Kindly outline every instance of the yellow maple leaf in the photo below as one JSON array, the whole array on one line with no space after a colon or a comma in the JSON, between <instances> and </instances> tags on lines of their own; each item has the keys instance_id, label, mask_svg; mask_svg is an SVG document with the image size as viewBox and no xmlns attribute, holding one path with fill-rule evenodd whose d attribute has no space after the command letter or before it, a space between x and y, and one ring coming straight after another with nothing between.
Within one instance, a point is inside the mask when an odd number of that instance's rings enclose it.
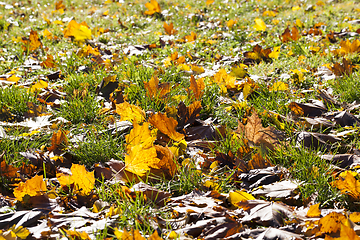
<instances>
[{"instance_id":1,"label":"yellow maple leaf","mask_svg":"<svg viewBox=\"0 0 360 240\"><path fill-rule=\"evenodd\" d=\"M32 52L36 50L37 49L42 46L42 44L40 40L37 32L32 30L31 30L29 38L22 38L23 45L22 48L24 51L28 51Z\"/></svg>"},{"instance_id":2,"label":"yellow maple leaf","mask_svg":"<svg viewBox=\"0 0 360 240\"><path fill-rule=\"evenodd\" d=\"M179 133L180 132L176 132L176 127L179 123L174 119L170 117L169 119L165 114L161 113L157 113L157 114L152 115L149 120L149 124L150 123L158 129L164 134L171 138L173 140L178 142L184 139L184 135Z\"/></svg>"},{"instance_id":3,"label":"yellow maple leaf","mask_svg":"<svg viewBox=\"0 0 360 240\"><path fill-rule=\"evenodd\" d=\"M232 28L237 22L236 20L230 19L226 24L228 28Z\"/></svg>"},{"instance_id":4,"label":"yellow maple leaf","mask_svg":"<svg viewBox=\"0 0 360 240\"><path fill-rule=\"evenodd\" d=\"M253 21L255 21L255 25L253 26L256 31L265 31L266 29L266 25L265 23L262 19L258 18L257 18Z\"/></svg>"},{"instance_id":5,"label":"yellow maple leaf","mask_svg":"<svg viewBox=\"0 0 360 240\"><path fill-rule=\"evenodd\" d=\"M205 89L205 85L203 77L195 80L195 79L193 75L191 75L190 80L190 86L189 90L193 92L192 93L197 101L198 100L199 100L204 93L203 90Z\"/></svg>"},{"instance_id":6,"label":"yellow maple leaf","mask_svg":"<svg viewBox=\"0 0 360 240\"><path fill-rule=\"evenodd\" d=\"M19 77L13 74L14 75L12 75L5 80L8 81L17 83L21 78L22 77Z\"/></svg>"},{"instance_id":7,"label":"yellow maple leaf","mask_svg":"<svg viewBox=\"0 0 360 240\"><path fill-rule=\"evenodd\" d=\"M234 77L230 75L227 74L225 69L220 69L214 76L214 80L219 86L220 87L225 87L225 91L226 93L226 89L232 89L236 88L235 83L236 77Z\"/></svg>"},{"instance_id":8,"label":"yellow maple leaf","mask_svg":"<svg viewBox=\"0 0 360 240\"><path fill-rule=\"evenodd\" d=\"M146 172L152 168L158 168L157 164L161 161L157 158L157 153L155 148L153 147L147 148L143 148L143 146L141 145L136 145L131 148L131 149L125 156L125 169L130 172L131 172L140 176L144 176Z\"/></svg>"},{"instance_id":9,"label":"yellow maple leaf","mask_svg":"<svg viewBox=\"0 0 360 240\"><path fill-rule=\"evenodd\" d=\"M273 51L269 54L269 57L274 59L278 59L280 52L280 50L281 46L276 46L278 47L274 47Z\"/></svg>"},{"instance_id":10,"label":"yellow maple leaf","mask_svg":"<svg viewBox=\"0 0 360 240\"><path fill-rule=\"evenodd\" d=\"M14 189L14 196L20 201L22 201L24 196L26 195L33 196L37 196L41 195L47 190L46 185L43 179L43 176L41 176L37 175L30 179L25 182L26 183L22 182L19 185L19 186Z\"/></svg>"},{"instance_id":11,"label":"yellow maple leaf","mask_svg":"<svg viewBox=\"0 0 360 240\"><path fill-rule=\"evenodd\" d=\"M161 11L161 10L160 6L156 0L151 0L151 1L145 4L145 7L149 9L143 13L147 15L152 15L156 13L160 13Z\"/></svg>"},{"instance_id":12,"label":"yellow maple leaf","mask_svg":"<svg viewBox=\"0 0 360 240\"><path fill-rule=\"evenodd\" d=\"M355 199L360 199L360 181L356 180L354 176L351 171L346 171L346 173L345 177L341 177L337 180L333 182L334 185L338 188L339 188L342 193L345 194L349 195Z\"/></svg>"},{"instance_id":13,"label":"yellow maple leaf","mask_svg":"<svg viewBox=\"0 0 360 240\"><path fill-rule=\"evenodd\" d=\"M163 97L168 93L170 92L170 84L166 82L167 83L163 83L159 84L159 80L157 76L153 76L149 81L150 82L144 82L144 86L147 92L147 93L145 94L151 98L159 97L159 98Z\"/></svg>"},{"instance_id":14,"label":"yellow maple leaf","mask_svg":"<svg viewBox=\"0 0 360 240\"><path fill-rule=\"evenodd\" d=\"M275 82L269 89L269 91L285 91L289 89L289 88L288 84L281 81L277 81L279 82Z\"/></svg>"},{"instance_id":15,"label":"yellow maple leaf","mask_svg":"<svg viewBox=\"0 0 360 240\"><path fill-rule=\"evenodd\" d=\"M77 164L72 164L71 171L72 175L66 175L61 173L56 175L57 178L61 186L68 186L72 184L74 184L75 190L79 193L83 195L88 195L94 187L95 182L94 171L90 172L86 170L85 166Z\"/></svg>"},{"instance_id":16,"label":"yellow maple leaf","mask_svg":"<svg viewBox=\"0 0 360 240\"><path fill-rule=\"evenodd\" d=\"M21 239L26 239L30 233L30 231L26 228L25 228L22 226L20 226L16 228L16 227L15 223L9 230L10 230L12 234L10 235L15 235L17 237ZM7 239L6 237L5 239Z\"/></svg>"},{"instance_id":17,"label":"yellow maple leaf","mask_svg":"<svg viewBox=\"0 0 360 240\"><path fill-rule=\"evenodd\" d=\"M141 126L136 122L133 123L133 128L128 135L125 136L125 137L127 144L126 149L127 147L127 151L130 151L133 146L140 145L144 148L149 148L153 146L153 142L155 141L156 137L157 136L152 136L152 134L149 128L149 123L145 122Z\"/></svg>"},{"instance_id":18,"label":"yellow maple leaf","mask_svg":"<svg viewBox=\"0 0 360 240\"><path fill-rule=\"evenodd\" d=\"M85 22L80 23L80 24L75 21L76 20L71 20L68 24L66 28L63 33L64 33L64 37L74 37L74 40L77 41L83 41L87 39L91 39L91 30L87 25Z\"/></svg>"},{"instance_id":19,"label":"yellow maple leaf","mask_svg":"<svg viewBox=\"0 0 360 240\"><path fill-rule=\"evenodd\" d=\"M128 103L129 102L122 102L124 103L116 104L116 113L120 115L121 117L121 121L125 121L127 120L131 122L141 122L145 121L145 111L143 110L139 107Z\"/></svg>"},{"instance_id":20,"label":"yellow maple leaf","mask_svg":"<svg viewBox=\"0 0 360 240\"><path fill-rule=\"evenodd\" d=\"M306 215L308 217L320 217L321 213L321 210L320 212L319 207L320 203L312 205L311 205Z\"/></svg>"}]
</instances>

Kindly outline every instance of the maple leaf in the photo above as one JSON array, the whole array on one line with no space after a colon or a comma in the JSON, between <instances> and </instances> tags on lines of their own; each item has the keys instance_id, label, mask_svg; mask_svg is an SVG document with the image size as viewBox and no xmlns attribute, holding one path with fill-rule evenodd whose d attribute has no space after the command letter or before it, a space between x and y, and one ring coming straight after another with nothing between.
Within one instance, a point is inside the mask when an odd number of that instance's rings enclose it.
<instances>
[{"instance_id":1,"label":"maple leaf","mask_svg":"<svg viewBox=\"0 0 360 240\"><path fill-rule=\"evenodd\" d=\"M45 68L54 68L56 65L55 61L53 57L53 56L48 54L46 60L41 63L40 65Z\"/></svg>"},{"instance_id":2,"label":"maple leaf","mask_svg":"<svg viewBox=\"0 0 360 240\"><path fill-rule=\"evenodd\" d=\"M152 136L152 134L149 128L149 123L145 122L141 126L136 122L133 123L133 128L128 135L125 136L126 142L127 142L127 146L126 147L127 151L130 151L132 147L136 146L137 145L141 145L143 149L144 148L149 148L153 146L153 142L155 141L156 137L157 136Z\"/></svg>"},{"instance_id":3,"label":"maple leaf","mask_svg":"<svg viewBox=\"0 0 360 240\"><path fill-rule=\"evenodd\" d=\"M127 120L133 122L141 122L145 121L145 111L140 108L140 107L130 104L127 102L122 102L124 103L116 104L116 113L120 115L121 117L121 121L125 121Z\"/></svg>"},{"instance_id":4,"label":"maple leaf","mask_svg":"<svg viewBox=\"0 0 360 240\"><path fill-rule=\"evenodd\" d=\"M333 53L339 55L344 55L346 54L360 52L360 40L358 39L357 39L352 42L349 41L351 40L341 41L340 43L340 47L342 48L334 50Z\"/></svg>"},{"instance_id":5,"label":"maple leaf","mask_svg":"<svg viewBox=\"0 0 360 240\"><path fill-rule=\"evenodd\" d=\"M346 171L345 174L345 178L341 177L337 180L333 182L333 186L334 185L344 194L350 195L352 198L356 199L360 199L360 181L356 180L354 176L351 171Z\"/></svg>"},{"instance_id":6,"label":"maple leaf","mask_svg":"<svg viewBox=\"0 0 360 240\"><path fill-rule=\"evenodd\" d=\"M29 89L30 92L35 92L44 88L47 88L48 87L48 83L46 81L40 80L36 83L31 85L31 87Z\"/></svg>"},{"instance_id":7,"label":"maple leaf","mask_svg":"<svg viewBox=\"0 0 360 240\"><path fill-rule=\"evenodd\" d=\"M193 32L192 31L190 35L187 35L184 37L186 42L194 42L197 38L197 34Z\"/></svg>"},{"instance_id":8,"label":"maple leaf","mask_svg":"<svg viewBox=\"0 0 360 240\"><path fill-rule=\"evenodd\" d=\"M195 80L195 79L193 75L191 75L190 80L190 87L188 91L188 93L191 89L193 95L194 95L196 100L199 100L202 96L204 94L203 90L205 89L205 85L203 77Z\"/></svg>"},{"instance_id":9,"label":"maple leaf","mask_svg":"<svg viewBox=\"0 0 360 240\"><path fill-rule=\"evenodd\" d=\"M144 176L146 172L150 170L152 168L158 168L158 164L160 160L160 159L157 158L157 153L155 148L153 147L147 148L143 148L143 146L141 145L136 145L131 148L131 149L125 156L125 169L130 172L131 172L140 176Z\"/></svg>"},{"instance_id":10,"label":"maple leaf","mask_svg":"<svg viewBox=\"0 0 360 240\"><path fill-rule=\"evenodd\" d=\"M330 70L337 76L341 76L346 75L350 76L352 74L354 66L352 65L351 61L347 60L348 59L343 58L342 63L336 63L332 66Z\"/></svg>"},{"instance_id":11,"label":"maple leaf","mask_svg":"<svg viewBox=\"0 0 360 240\"><path fill-rule=\"evenodd\" d=\"M279 38L284 43L291 41L291 40L296 41L301 37L301 36L298 30L294 25L291 31L290 31L289 27L286 28Z\"/></svg>"},{"instance_id":12,"label":"maple leaf","mask_svg":"<svg viewBox=\"0 0 360 240\"><path fill-rule=\"evenodd\" d=\"M33 196L39 196L43 194L47 190L46 185L46 184L43 179L43 176L41 176L37 175L30 179L25 182L26 183L22 182L14 189L14 196L20 201L22 201L24 196L26 195Z\"/></svg>"},{"instance_id":13,"label":"maple leaf","mask_svg":"<svg viewBox=\"0 0 360 240\"><path fill-rule=\"evenodd\" d=\"M279 144L279 140L283 139L282 138L282 135L280 131L277 131L274 127L270 126L266 128L263 128L261 121L261 120L256 112L254 112L248 119L247 124L244 126L239 120L238 123L238 129L234 132L236 133L240 136L243 136L253 144L259 146L259 145L263 145L268 148L273 150L275 146L275 145Z\"/></svg>"},{"instance_id":14,"label":"maple leaf","mask_svg":"<svg viewBox=\"0 0 360 240\"><path fill-rule=\"evenodd\" d=\"M7 161L1 160L1 156L0 158L0 176L10 178L15 178L19 176L18 170L20 169L15 167L14 166L10 165L9 165L5 162Z\"/></svg>"},{"instance_id":15,"label":"maple leaf","mask_svg":"<svg viewBox=\"0 0 360 240\"><path fill-rule=\"evenodd\" d=\"M153 146L155 147L159 161L157 164L158 170L151 171L156 175L161 176L165 175L165 178L169 179L173 178L173 177L177 171L177 162L174 155L171 150L167 147L165 147L158 145Z\"/></svg>"},{"instance_id":16,"label":"maple leaf","mask_svg":"<svg viewBox=\"0 0 360 240\"><path fill-rule=\"evenodd\" d=\"M69 186L73 184L74 184L74 190L83 195L87 195L91 192L94 187L95 182L94 171L90 172L86 170L85 166L77 164L72 164L71 171L72 175L66 175L62 173L55 174L61 186Z\"/></svg>"},{"instance_id":17,"label":"maple leaf","mask_svg":"<svg viewBox=\"0 0 360 240\"><path fill-rule=\"evenodd\" d=\"M77 41L83 41L87 39L91 39L91 30L86 23L87 22L78 23L74 20L71 20L68 24L66 28L63 33L64 33L64 37L74 37L74 40Z\"/></svg>"},{"instance_id":18,"label":"maple leaf","mask_svg":"<svg viewBox=\"0 0 360 240\"><path fill-rule=\"evenodd\" d=\"M62 145L60 144L67 144L68 140L66 135L70 132L69 131L65 131L60 129L56 132L53 133L51 140L52 145L46 149L50 152L51 152L57 149Z\"/></svg>"},{"instance_id":19,"label":"maple leaf","mask_svg":"<svg viewBox=\"0 0 360 240\"><path fill-rule=\"evenodd\" d=\"M151 98L155 98L157 97L161 98L165 96L166 94L170 92L170 83L163 83L159 84L159 80L157 76L153 76L149 81L150 82L144 82L144 86L147 92L146 95Z\"/></svg>"},{"instance_id":20,"label":"maple leaf","mask_svg":"<svg viewBox=\"0 0 360 240\"><path fill-rule=\"evenodd\" d=\"M21 42L22 41L24 45L22 47L23 51L28 51L32 52L36 50L42 46L42 44L40 40L37 32L32 30L31 29L29 38L22 38Z\"/></svg>"},{"instance_id":21,"label":"maple leaf","mask_svg":"<svg viewBox=\"0 0 360 240\"><path fill-rule=\"evenodd\" d=\"M173 35L177 34L178 31L173 28L173 23L171 23L168 25L165 21L163 27L164 28L166 33L169 35Z\"/></svg>"},{"instance_id":22,"label":"maple leaf","mask_svg":"<svg viewBox=\"0 0 360 240\"><path fill-rule=\"evenodd\" d=\"M348 225L349 223L347 219L343 214L335 212L332 212L324 217L322 217L319 221L320 231L324 233L336 233L340 230L342 225L344 224Z\"/></svg>"},{"instance_id":23,"label":"maple leaf","mask_svg":"<svg viewBox=\"0 0 360 240\"><path fill-rule=\"evenodd\" d=\"M281 81L278 81L274 83L269 89L269 91L285 91L289 89L289 85L288 84Z\"/></svg>"},{"instance_id":24,"label":"maple leaf","mask_svg":"<svg viewBox=\"0 0 360 240\"><path fill-rule=\"evenodd\" d=\"M149 119L149 123L156 127L158 129L164 134L171 138L173 140L178 142L184 139L184 135L179 133L175 130L178 123L175 119L171 118L172 117L168 118L165 114L161 113L159 113L152 115Z\"/></svg>"},{"instance_id":25,"label":"maple leaf","mask_svg":"<svg viewBox=\"0 0 360 240\"><path fill-rule=\"evenodd\" d=\"M269 54L272 52L270 48L264 49L259 45L258 44L254 46L252 51L245 52L243 53L244 57L249 58L254 60L258 63L262 60L267 61L271 60Z\"/></svg>"},{"instance_id":26,"label":"maple leaf","mask_svg":"<svg viewBox=\"0 0 360 240\"><path fill-rule=\"evenodd\" d=\"M325 236L325 240L360 240L360 238L354 230L354 229L350 227L343 224L341 224L340 232L340 236L339 238L335 238L331 237L328 235Z\"/></svg>"},{"instance_id":27,"label":"maple leaf","mask_svg":"<svg viewBox=\"0 0 360 240\"><path fill-rule=\"evenodd\" d=\"M178 106L177 108L178 124L178 128L183 128L186 124L190 124L194 123L195 119L198 117L201 110L201 103L202 102L198 101L193 102L190 106L186 107L186 105L181 101Z\"/></svg>"},{"instance_id":28,"label":"maple leaf","mask_svg":"<svg viewBox=\"0 0 360 240\"><path fill-rule=\"evenodd\" d=\"M152 15L156 13L161 13L161 9L160 6L156 0L152 0L144 5L146 6L145 7L149 9L143 13L147 15Z\"/></svg>"},{"instance_id":29,"label":"maple leaf","mask_svg":"<svg viewBox=\"0 0 360 240\"><path fill-rule=\"evenodd\" d=\"M306 216L311 218L314 217L320 217L321 213L321 210L320 212L319 207L320 203L316 204L315 204L311 206L310 207L306 215Z\"/></svg>"},{"instance_id":30,"label":"maple leaf","mask_svg":"<svg viewBox=\"0 0 360 240\"><path fill-rule=\"evenodd\" d=\"M227 89L236 89L235 83L236 77L234 77L230 75L228 75L225 69L220 69L214 76L214 82L217 83L222 90L222 92L227 92Z\"/></svg>"}]
</instances>

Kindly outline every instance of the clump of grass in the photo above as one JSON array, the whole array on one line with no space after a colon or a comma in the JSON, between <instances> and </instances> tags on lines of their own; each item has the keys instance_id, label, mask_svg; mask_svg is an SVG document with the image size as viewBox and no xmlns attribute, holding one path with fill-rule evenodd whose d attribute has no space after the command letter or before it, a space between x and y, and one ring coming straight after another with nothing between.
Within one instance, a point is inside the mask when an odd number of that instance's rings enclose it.
<instances>
[{"instance_id":1,"label":"clump of grass","mask_svg":"<svg viewBox=\"0 0 360 240\"><path fill-rule=\"evenodd\" d=\"M35 95L27 90L28 89L13 86L9 87L0 88L0 121L22 120L24 115L29 109L26 103L35 102Z\"/></svg>"},{"instance_id":2,"label":"clump of grass","mask_svg":"<svg viewBox=\"0 0 360 240\"><path fill-rule=\"evenodd\" d=\"M360 90L359 92L360 87L359 74L358 72L355 73L349 76L344 76L340 78L334 80L332 84L331 84L333 89L335 93L339 95L342 101L350 103L360 99Z\"/></svg>"}]
</instances>

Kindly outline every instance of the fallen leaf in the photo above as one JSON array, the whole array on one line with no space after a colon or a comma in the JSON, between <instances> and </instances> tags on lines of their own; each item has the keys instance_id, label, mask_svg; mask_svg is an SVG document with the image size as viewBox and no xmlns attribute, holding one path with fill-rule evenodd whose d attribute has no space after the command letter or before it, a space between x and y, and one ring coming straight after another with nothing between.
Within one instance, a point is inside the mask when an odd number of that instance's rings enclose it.
<instances>
[{"instance_id":1,"label":"fallen leaf","mask_svg":"<svg viewBox=\"0 0 360 240\"><path fill-rule=\"evenodd\" d=\"M165 21L163 27L165 31L167 34L168 35L176 35L178 31L173 28L173 23L171 23L168 25Z\"/></svg>"},{"instance_id":2,"label":"fallen leaf","mask_svg":"<svg viewBox=\"0 0 360 240\"><path fill-rule=\"evenodd\" d=\"M42 47L42 44L39 37L37 32L32 30L31 29L29 38L22 38L22 41L24 45L22 47L23 51L27 51L32 52L36 50L41 47Z\"/></svg>"},{"instance_id":3,"label":"fallen leaf","mask_svg":"<svg viewBox=\"0 0 360 240\"><path fill-rule=\"evenodd\" d=\"M252 27L257 31L265 31L266 29L266 25L265 23L262 19L258 18L257 18L253 21L255 21L255 25Z\"/></svg>"},{"instance_id":4,"label":"fallen leaf","mask_svg":"<svg viewBox=\"0 0 360 240\"><path fill-rule=\"evenodd\" d=\"M233 192L230 192L229 195L228 199L232 205L237 206L236 204L239 202L244 201L250 200L254 200L255 198L250 194L244 191L237 191Z\"/></svg>"},{"instance_id":5,"label":"fallen leaf","mask_svg":"<svg viewBox=\"0 0 360 240\"><path fill-rule=\"evenodd\" d=\"M166 94L170 92L170 83L163 83L159 84L159 80L157 76L153 76L149 81L150 82L144 82L144 86L147 92L146 93L148 97L153 98L161 98L165 96Z\"/></svg>"},{"instance_id":6,"label":"fallen leaf","mask_svg":"<svg viewBox=\"0 0 360 240\"><path fill-rule=\"evenodd\" d=\"M160 159L157 158L157 154L156 149L155 147L145 148L144 149L142 145L136 145L131 148L131 149L125 156L125 169L130 172L131 172L140 176L144 176L146 172L150 170L152 168L159 168L158 166Z\"/></svg>"},{"instance_id":7,"label":"fallen leaf","mask_svg":"<svg viewBox=\"0 0 360 240\"><path fill-rule=\"evenodd\" d=\"M332 212L327 215L319 220L320 231L324 233L336 233L339 231L340 231L342 225L344 224L348 224L348 220L342 213Z\"/></svg>"},{"instance_id":8,"label":"fallen leaf","mask_svg":"<svg viewBox=\"0 0 360 240\"><path fill-rule=\"evenodd\" d=\"M161 113L158 113L153 115L149 118L149 123L151 124L164 134L171 138L173 140L177 142L183 140L185 136L184 135L177 132L176 133L176 128L178 124L178 122L174 119L170 117L169 119L165 114Z\"/></svg>"},{"instance_id":9,"label":"fallen leaf","mask_svg":"<svg viewBox=\"0 0 360 240\"><path fill-rule=\"evenodd\" d=\"M311 218L316 217L320 217L321 213L321 210L320 212L319 207L320 203L312 205L311 205L306 215L306 216Z\"/></svg>"},{"instance_id":10,"label":"fallen leaf","mask_svg":"<svg viewBox=\"0 0 360 240\"><path fill-rule=\"evenodd\" d=\"M195 79L193 75L191 75L190 80L190 87L188 91L189 94L190 90L194 96L196 100L200 100L200 99L203 95L204 94L203 90L205 89L205 85L203 77L195 80Z\"/></svg>"},{"instance_id":11,"label":"fallen leaf","mask_svg":"<svg viewBox=\"0 0 360 240\"><path fill-rule=\"evenodd\" d=\"M280 40L284 43L288 42L292 40L293 41L297 41L301 36L298 30L295 26L293 26L291 32L288 26L282 34L281 33Z\"/></svg>"},{"instance_id":12,"label":"fallen leaf","mask_svg":"<svg viewBox=\"0 0 360 240\"><path fill-rule=\"evenodd\" d=\"M84 41L88 39L91 39L91 30L85 22L80 23L80 24L75 21L76 20L71 20L64 31L64 37L74 37L74 40L77 41Z\"/></svg>"},{"instance_id":13,"label":"fallen leaf","mask_svg":"<svg viewBox=\"0 0 360 240\"><path fill-rule=\"evenodd\" d=\"M149 123L146 122L141 125L140 125L136 122L133 123L133 128L128 135L125 136L126 142L127 142L127 146L126 147L127 151L130 151L132 147L139 145L143 148L149 148L153 146L153 142L155 141L156 137L151 135L152 134L149 128Z\"/></svg>"},{"instance_id":14,"label":"fallen leaf","mask_svg":"<svg viewBox=\"0 0 360 240\"><path fill-rule=\"evenodd\" d=\"M73 184L75 185L75 186L74 190L83 195L87 195L91 192L94 187L95 183L94 171L90 172L88 172L85 168L85 166L76 164L72 164L71 171L72 175L66 175L62 173L55 174L61 186L69 186Z\"/></svg>"},{"instance_id":15,"label":"fallen leaf","mask_svg":"<svg viewBox=\"0 0 360 240\"><path fill-rule=\"evenodd\" d=\"M140 107L130 104L127 102L122 102L124 103L116 104L116 113L120 115L121 117L121 121L127 121L140 123L144 121L145 121L145 111L140 108Z\"/></svg>"},{"instance_id":16,"label":"fallen leaf","mask_svg":"<svg viewBox=\"0 0 360 240\"><path fill-rule=\"evenodd\" d=\"M148 10L144 12L147 15L152 15L156 13L160 13L161 11L161 10L160 6L156 0L151 0L150 2L146 3L145 2L145 6Z\"/></svg>"},{"instance_id":17,"label":"fallen leaf","mask_svg":"<svg viewBox=\"0 0 360 240\"><path fill-rule=\"evenodd\" d=\"M24 196L26 195L33 196L37 196L41 195L45 193L47 189L46 186L46 184L43 179L43 176L41 176L37 175L30 179L25 182L26 183L22 182L14 189L14 196L18 199L16 200L22 201Z\"/></svg>"},{"instance_id":18,"label":"fallen leaf","mask_svg":"<svg viewBox=\"0 0 360 240\"><path fill-rule=\"evenodd\" d=\"M63 130L61 130L61 129L56 132L53 133L51 140L51 146L46 149L50 152L51 152L57 149L63 144L67 144L68 142L67 136L66 135L70 132Z\"/></svg>"},{"instance_id":19,"label":"fallen leaf","mask_svg":"<svg viewBox=\"0 0 360 240\"><path fill-rule=\"evenodd\" d=\"M353 198L358 200L359 198L360 200L360 181L356 180L352 173L349 171L344 172L346 173L345 178L341 177L333 182L333 186L334 185L344 194L350 195Z\"/></svg>"}]
</instances>

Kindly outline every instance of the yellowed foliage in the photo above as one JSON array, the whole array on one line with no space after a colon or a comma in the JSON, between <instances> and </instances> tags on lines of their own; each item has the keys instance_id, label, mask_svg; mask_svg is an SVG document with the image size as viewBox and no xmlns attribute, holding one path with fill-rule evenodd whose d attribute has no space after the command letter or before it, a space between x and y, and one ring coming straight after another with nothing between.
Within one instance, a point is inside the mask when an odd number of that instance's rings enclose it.
<instances>
[{"instance_id":1,"label":"yellowed foliage","mask_svg":"<svg viewBox=\"0 0 360 240\"><path fill-rule=\"evenodd\" d=\"M158 168L158 164L160 160L160 159L157 158L157 154L156 150L153 146L149 148L145 148L144 149L142 145L136 145L131 148L131 149L125 156L125 169L130 172L131 172L140 176L144 176L146 172L152 168Z\"/></svg>"},{"instance_id":2,"label":"yellowed foliage","mask_svg":"<svg viewBox=\"0 0 360 240\"><path fill-rule=\"evenodd\" d=\"M202 91L205 89L205 85L204 80L205 79L201 78L195 80L195 77L192 75L191 74L190 81L190 86L189 90L191 90L193 95L194 95L196 100L199 100L202 96L204 92Z\"/></svg>"},{"instance_id":3,"label":"yellowed foliage","mask_svg":"<svg viewBox=\"0 0 360 240\"><path fill-rule=\"evenodd\" d=\"M151 135L152 134L149 128L149 123L146 122L141 125L140 125L136 122L133 123L133 128L128 135L125 136L125 137L127 144L127 151L131 151L131 148L137 145L141 145L142 148L149 148L153 146L153 142L155 141L156 137Z\"/></svg>"},{"instance_id":4,"label":"yellowed foliage","mask_svg":"<svg viewBox=\"0 0 360 240\"><path fill-rule=\"evenodd\" d=\"M220 87L222 86L227 88L225 89L232 89L236 88L235 83L236 77L234 77L230 75L228 75L225 69L220 69L214 76L214 80Z\"/></svg>"},{"instance_id":5,"label":"yellowed foliage","mask_svg":"<svg viewBox=\"0 0 360 240\"><path fill-rule=\"evenodd\" d=\"M127 120L131 122L137 122L139 123L145 121L145 111L143 110L139 107L128 103L129 102L122 102L124 103L116 104L116 113L120 115L122 121L126 121Z\"/></svg>"},{"instance_id":6,"label":"yellowed foliage","mask_svg":"<svg viewBox=\"0 0 360 240\"><path fill-rule=\"evenodd\" d=\"M64 33L64 37L74 37L74 40L77 41L84 41L87 39L91 39L91 30L86 23L87 22L78 23L74 20L71 20L68 24L66 28L63 33Z\"/></svg>"},{"instance_id":7,"label":"yellowed foliage","mask_svg":"<svg viewBox=\"0 0 360 240\"><path fill-rule=\"evenodd\" d=\"M312 205L311 205L306 215L308 217L320 217L321 213L321 210L320 212L319 207L320 203Z\"/></svg>"},{"instance_id":8,"label":"yellowed foliage","mask_svg":"<svg viewBox=\"0 0 360 240\"><path fill-rule=\"evenodd\" d=\"M38 82L32 85L31 86L29 89L30 92L35 92L44 88L48 87L48 83L46 81L40 80Z\"/></svg>"},{"instance_id":9,"label":"yellowed foliage","mask_svg":"<svg viewBox=\"0 0 360 240\"><path fill-rule=\"evenodd\" d=\"M168 83L163 83L159 84L159 80L157 76L153 76L149 81L150 82L144 82L144 86L147 92L146 94L151 98L159 97L160 98L164 97L169 91L170 93L170 84Z\"/></svg>"},{"instance_id":10,"label":"yellowed foliage","mask_svg":"<svg viewBox=\"0 0 360 240\"><path fill-rule=\"evenodd\" d=\"M244 191L237 191L233 192L230 192L229 195L228 199L235 207L237 203L242 201L253 200L255 199L252 195Z\"/></svg>"},{"instance_id":11,"label":"yellowed foliage","mask_svg":"<svg viewBox=\"0 0 360 240\"><path fill-rule=\"evenodd\" d=\"M19 185L19 186L14 189L14 196L20 201L22 201L24 196L26 195L33 196L37 196L41 195L47 190L46 185L43 179L43 176L41 176L37 175L30 179L25 182L26 183L22 182Z\"/></svg>"},{"instance_id":12,"label":"yellowed foliage","mask_svg":"<svg viewBox=\"0 0 360 240\"><path fill-rule=\"evenodd\" d=\"M178 31L174 29L173 23L167 24L165 21L163 27L167 35L173 35L177 34Z\"/></svg>"},{"instance_id":13,"label":"yellowed foliage","mask_svg":"<svg viewBox=\"0 0 360 240\"><path fill-rule=\"evenodd\" d=\"M68 186L72 184L74 184L75 190L76 191L82 195L88 195L94 187L95 182L94 171L90 172L87 171L84 165L74 164L72 164L71 171L72 175L66 175L61 173L57 174L57 178L60 183L61 186Z\"/></svg>"},{"instance_id":14,"label":"yellowed foliage","mask_svg":"<svg viewBox=\"0 0 360 240\"><path fill-rule=\"evenodd\" d=\"M148 10L144 12L147 15L152 15L156 13L160 13L161 11L161 10L160 6L156 0L151 0L151 1L145 4L145 6Z\"/></svg>"},{"instance_id":15,"label":"yellowed foliage","mask_svg":"<svg viewBox=\"0 0 360 240\"><path fill-rule=\"evenodd\" d=\"M257 18L253 21L255 21L255 25L252 27L257 31L265 31L266 29L266 25L265 23L262 19L258 18Z\"/></svg>"},{"instance_id":16,"label":"yellowed foliage","mask_svg":"<svg viewBox=\"0 0 360 240\"><path fill-rule=\"evenodd\" d=\"M347 171L345 177L341 177L337 180L332 183L344 194L350 195L352 198L356 199L360 199L360 181L356 180L353 174L349 171Z\"/></svg>"},{"instance_id":17,"label":"yellowed foliage","mask_svg":"<svg viewBox=\"0 0 360 240\"><path fill-rule=\"evenodd\" d=\"M279 82L275 82L269 89L269 91L285 91L289 89L289 88L288 84L281 81L277 81Z\"/></svg>"}]
</instances>

